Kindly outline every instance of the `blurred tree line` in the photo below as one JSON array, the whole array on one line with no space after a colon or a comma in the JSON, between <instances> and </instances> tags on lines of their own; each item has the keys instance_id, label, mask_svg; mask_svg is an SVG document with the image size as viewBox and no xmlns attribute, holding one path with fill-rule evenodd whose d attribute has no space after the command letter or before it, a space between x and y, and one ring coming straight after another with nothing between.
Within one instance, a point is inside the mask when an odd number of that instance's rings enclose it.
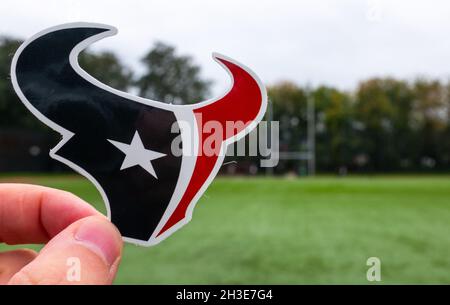
<instances>
[{"instance_id":1,"label":"blurred tree line","mask_svg":"<svg viewBox=\"0 0 450 305\"><path fill-rule=\"evenodd\" d=\"M373 78L360 83L354 92L346 92L324 86L316 88L307 93L305 89L289 82L279 83L269 88L269 94L274 110L274 120L280 120L280 150L306 150L306 105L309 93L315 104L316 136L316 157L318 170L331 172L364 171L368 172L433 171L450 171L450 82L446 83L440 81L421 78L411 81L407 81L390 78Z\"/></svg>"},{"instance_id":2,"label":"blurred tree line","mask_svg":"<svg viewBox=\"0 0 450 305\"><path fill-rule=\"evenodd\" d=\"M437 80L423 79L408 81L389 78L375 78L361 82L353 92L346 92L330 87L323 86L309 90L290 82L282 82L268 87L269 98L273 108L273 119L280 121L280 151L306 151L307 100L312 97L315 105L317 170L324 172L350 172L361 171L372 172L407 171L450 171L450 82L446 83ZM119 90L134 90L141 96L168 103L181 104L185 102L192 103L204 100L209 95L211 82L201 78L200 69L189 56L178 55L173 47L158 41L141 60L144 70L143 75L135 75L110 51L96 53L85 51L79 57L80 66L99 80ZM12 88L9 75L12 56L22 41L2 36L0 40L0 137L10 130L30 130L47 134L54 137L54 133L32 116L18 99ZM302 165L301 161L281 161L277 172L298 171ZM0 139L0 155L6 144Z\"/></svg>"}]
</instances>

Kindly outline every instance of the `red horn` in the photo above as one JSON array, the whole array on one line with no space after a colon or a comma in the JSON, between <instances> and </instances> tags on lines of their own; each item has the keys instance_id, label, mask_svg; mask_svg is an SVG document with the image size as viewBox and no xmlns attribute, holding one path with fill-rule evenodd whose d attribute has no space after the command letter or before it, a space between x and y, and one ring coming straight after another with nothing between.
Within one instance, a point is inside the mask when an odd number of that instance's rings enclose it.
<instances>
[{"instance_id":1,"label":"red horn","mask_svg":"<svg viewBox=\"0 0 450 305\"><path fill-rule=\"evenodd\" d=\"M203 147L203 140L208 136L208 132L205 132L203 127L207 124L212 121L220 123L224 132L221 143L223 146L232 142L238 138L245 136L262 118L266 110L267 104L267 96L264 87L259 79L247 68L223 56L215 54L214 57L231 75L233 83L230 90L221 98L192 105L196 118L199 135L198 155L196 159L195 166L193 173L186 190L178 205L158 234L159 237L170 229L176 228L176 225L184 219L192 217L192 210L188 210L189 206L193 207L199 198L199 190L206 188L218 171L225 155L219 155L221 147L216 147L216 155L205 154ZM243 124L234 124L239 128L233 129L232 133L226 131L227 122L243 122Z\"/></svg>"},{"instance_id":2,"label":"red horn","mask_svg":"<svg viewBox=\"0 0 450 305\"><path fill-rule=\"evenodd\" d=\"M214 54L214 59L220 63L230 74L232 78L232 87L224 96L219 99L194 105L194 112L196 116L201 115L201 120L204 124L210 120L220 122L225 130L226 122L242 122L245 123L235 130L233 134L225 134L223 140L239 134L241 136L245 135L244 129L248 127L251 123L258 123L265 112L267 104L266 92L261 82L256 75L247 68L230 59L218 54Z\"/></svg>"}]
</instances>

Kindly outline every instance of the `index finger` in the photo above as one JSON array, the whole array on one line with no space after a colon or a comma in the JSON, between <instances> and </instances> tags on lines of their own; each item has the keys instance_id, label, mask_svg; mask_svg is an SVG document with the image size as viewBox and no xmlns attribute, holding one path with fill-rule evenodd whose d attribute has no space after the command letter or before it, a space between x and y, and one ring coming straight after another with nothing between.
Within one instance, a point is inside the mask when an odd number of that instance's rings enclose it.
<instances>
[{"instance_id":1,"label":"index finger","mask_svg":"<svg viewBox=\"0 0 450 305\"><path fill-rule=\"evenodd\" d=\"M9 244L38 243L45 243L72 223L82 218L101 214L87 203L71 193L55 189L40 186L23 184L0 184L0 241Z\"/></svg>"}]
</instances>

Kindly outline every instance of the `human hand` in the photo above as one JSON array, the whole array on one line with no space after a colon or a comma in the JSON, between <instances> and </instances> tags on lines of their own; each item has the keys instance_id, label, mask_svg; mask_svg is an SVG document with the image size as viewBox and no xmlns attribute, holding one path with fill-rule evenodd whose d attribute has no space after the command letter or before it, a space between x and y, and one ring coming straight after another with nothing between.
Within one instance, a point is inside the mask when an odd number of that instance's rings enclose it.
<instances>
[{"instance_id":1,"label":"human hand","mask_svg":"<svg viewBox=\"0 0 450 305\"><path fill-rule=\"evenodd\" d=\"M0 284L111 284L116 274L121 257L122 249L122 240L119 232L110 221L81 199L70 193L54 189L38 186L18 184L0 184L0 243L13 244L47 243L39 253L28 249L0 252ZM71 267L70 262L75 258L80 264L80 271L79 282L68 276Z\"/></svg>"}]
</instances>

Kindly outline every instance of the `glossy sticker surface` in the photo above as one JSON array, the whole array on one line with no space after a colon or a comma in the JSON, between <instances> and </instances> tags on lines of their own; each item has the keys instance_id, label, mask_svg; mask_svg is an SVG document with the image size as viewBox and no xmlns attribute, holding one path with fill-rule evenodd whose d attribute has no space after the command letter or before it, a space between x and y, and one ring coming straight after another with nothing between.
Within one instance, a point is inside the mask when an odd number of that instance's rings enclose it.
<instances>
[{"instance_id":1,"label":"glossy sticker surface","mask_svg":"<svg viewBox=\"0 0 450 305\"><path fill-rule=\"evenodd\" d=\"M116 29L110 26L86 23L75 23L58 26L41 32L24 43L14 56L11 71L12 81L17 94L28 109L41 121L62 135L62 140L50 153L51 157L66 164L89 179L99 190L107 207L108 216L119 229L125 241L149 246L156 244L177 230L191 219L194 206L216 174L222 163L226 146L251 131L261 119L265 112L267 101L265 90L258 78L247 68L224 56L215 54L214 58L230 73L233 83L229 91L222 97L190 105L171 105L134 96L111 88L99 82L79 67L77 58L79 53L93 42L116 33ZM203 127L210 121L220 124L225 132L227 122L245 122L231 134L223 132L220 139L221 144L213 149L213 153L205 150L205 142L211 133ZM174 149L173 143L177 143L178 150Z\"/></svg>"}]
</instances>

